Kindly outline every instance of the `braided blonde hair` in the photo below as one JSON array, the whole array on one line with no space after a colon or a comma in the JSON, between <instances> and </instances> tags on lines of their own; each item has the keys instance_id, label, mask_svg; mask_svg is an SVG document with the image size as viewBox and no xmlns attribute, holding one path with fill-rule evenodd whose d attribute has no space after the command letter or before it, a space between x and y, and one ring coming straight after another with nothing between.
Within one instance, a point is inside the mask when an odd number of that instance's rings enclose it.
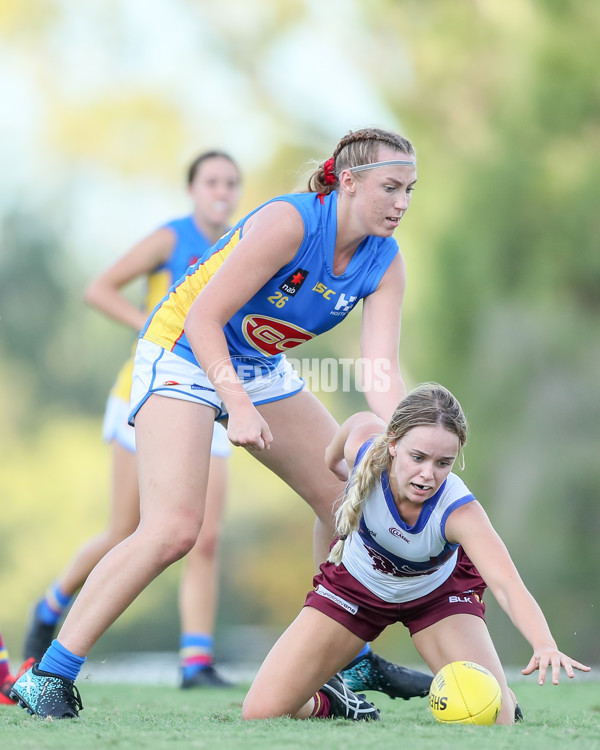
<instances>
[{"instance_id":1,"label":"braided blonde hair","mask_svg":"<svg viewBox=\"0 0 600 750\"><path fill-rule=\"evenodd\" d=\"M362 459L355 467L335 515L336 529L339 539L332 548L328 558L330 562L337 564L341 563L345 541L359 526L364 503L369 494L384 472L391 468L391 458L389 447L401 439L414 427L432 425L439 425L456 434L461 451L466 444L468 427L465 415L459 402L447 389L436 383L424 383L412 390L399 404L395 410L385 433L375 437L371 446Z\"/></svg>"},{"instance_id":2,"label":"braided blonde hair","mask_svg":"<svg viewBox=\"0 0 600 750\"><path fill-rule=\"evenodd\" d=\"M384 145L408 155L415 155L414 147L409 140L394 132L373 128L365 128L355 131L351 131L341 139L333 153L333 173L338 180L341 172L345 169L376 162L379 146ZM320 193L327 195L337 189L338 181L332 182L325 179L325 161L312 174L308 180L308 191Z\"/></svg>"}]
</instances>

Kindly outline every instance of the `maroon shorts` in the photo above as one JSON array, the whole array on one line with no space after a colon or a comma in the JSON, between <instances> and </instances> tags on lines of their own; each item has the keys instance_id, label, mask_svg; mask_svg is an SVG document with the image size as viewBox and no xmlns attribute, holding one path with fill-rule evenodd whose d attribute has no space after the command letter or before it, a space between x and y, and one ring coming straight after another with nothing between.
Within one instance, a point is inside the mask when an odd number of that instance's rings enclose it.
<instances>
[{"instance_id":1,"label":"maroon shorts","mask_svg":"<svg viewBox=\"0 0 600 750\"><path fill-rule=\"evenodd\" d=\"M408 628L411 635L453 614L464 613L475 615L485 620L485 606L483 596L486 586L475 566L460 547L457 564L449 578L439 587L429 594L414 600L402 603L390 603L383 600L366 588L352 576L342 564L336 565L327 562L321 565L320 572L312 579L315 589L308 594L304 606L312 606L343 625L364 641L373 641L390 624L400 622Z\"/></svg>"}]
</instances>

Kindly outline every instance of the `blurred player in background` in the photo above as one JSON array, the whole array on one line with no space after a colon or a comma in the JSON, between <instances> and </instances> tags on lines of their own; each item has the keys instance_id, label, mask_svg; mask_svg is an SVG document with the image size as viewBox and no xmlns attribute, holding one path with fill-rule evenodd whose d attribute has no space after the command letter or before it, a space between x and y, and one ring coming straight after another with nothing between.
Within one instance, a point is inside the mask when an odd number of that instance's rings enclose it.
<instances>
[{"instance_id":1,"label":"blurred player in background","mask_svg":"<svg viewBox=\"0 0 600 750\"><path fill-rule=\"evenodd\" d=\"M221 151L209 151L199 155L189 166L187 176L188 191L193 203L193 214L166 223L140 241L88 286L85 301L115 320L140 333L150 313L172 284L227 231L229 220L238 203L241 189L241 173L232 157ZM140 518L134 428L127 424L133 365L133 355L122 368L108 398L103 427L103 437L112 447L112 493L109 523L105 530L85 543L35 606L24 644L24 656L39 661L52 641L59 620L94 567L105 554L135 530ZM211 451L205 522L195 545L186 557L180 585L179 605L181 625L180 648L181 687L224 687L230 685L216 670L213 663L213 635L218 599L218 544L222 517L226 500L228 477L228 458L232 450L224 427L215 422ZM146 280L146 295L142 308L133 304L123 293L123 288L140 277Z\"/></svg>"}]
</instances>

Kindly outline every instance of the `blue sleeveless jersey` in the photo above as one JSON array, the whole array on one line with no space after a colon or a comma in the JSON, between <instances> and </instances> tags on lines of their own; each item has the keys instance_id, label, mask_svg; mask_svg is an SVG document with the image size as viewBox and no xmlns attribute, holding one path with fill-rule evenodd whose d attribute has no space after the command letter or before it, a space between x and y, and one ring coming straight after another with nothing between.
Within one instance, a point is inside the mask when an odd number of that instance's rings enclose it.
<instances>
[{"instance_id":1,"label":"blue sleeveless jersey","mask_svg":"<svg viewBox=\"0 0 600 750\"><path fill-rule=\"evenodd\" d=\"M198 229L192 216L187 216L170 221L161 227L169 229L174 232L176 239L172 252L166 262L156 268L148 275L143 305L143 309L149 314L165 295L173 283L177 281L211 246L209 241ZM131 382L133 366L133 355L122 367L111 390L111 395L128 401L131 388Z\"/></svg>"},{"instance_id":2,"label":"blue sleeveless jersey","mask_svg":"<svg viewBox=\"0 0 600 750\"><path fill-rule=\"evenodd\" d=\"M342 321L360 300L373 292L398 252L398 245L394 239L369 236L362 241L343 274L334 275L333 260L337 229L337 192L325 196L315 193L284 194L267 202L284 201L293 205L301 215L304 225L304 237L293 260L281 268L229 321L223 329L235 364L245 357L275 360L288 350L330 329ZM171 289L154 310L140 336L191 361L196 361L183 330L186 314L193 302L241 239L246 221L261 206L243 219L216 243Z\"/></svg>"},{"instance_id":3,"label":"blue sleeveless jersey","mask_svg":"<svg viewBox=\"0 0 600 750\"><path fill-rule=\"evenodd\" d=\"M176 241L170 256L165 263L158 267L149 274L147 293L144 305L149 315L171 287L211 246L209 240L200 232L192 216L187 216L170 221L161 227L170 229L176 235Z\"/></svg>"}]
</instances>

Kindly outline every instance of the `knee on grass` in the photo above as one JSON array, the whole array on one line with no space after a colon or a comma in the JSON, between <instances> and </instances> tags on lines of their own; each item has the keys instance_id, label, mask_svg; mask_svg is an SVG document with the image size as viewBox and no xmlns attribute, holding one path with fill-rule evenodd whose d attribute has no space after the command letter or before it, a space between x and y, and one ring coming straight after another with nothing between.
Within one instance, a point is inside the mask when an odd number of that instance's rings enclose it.
<instances>
[{"instance_id":1,"label":"knee on grass","mask_svg":"<svg viewBox=\"0 0 600 750\"><path fill-rule=\"evenodd\" d=\"M275 697L259 699L250 695L244 700L242 708L242 720L262 720L271 718L275 718L283 716L293 716L294 714L289 710L285 710L279 701L272 699Z\"/></svg>"}]
</instances>

